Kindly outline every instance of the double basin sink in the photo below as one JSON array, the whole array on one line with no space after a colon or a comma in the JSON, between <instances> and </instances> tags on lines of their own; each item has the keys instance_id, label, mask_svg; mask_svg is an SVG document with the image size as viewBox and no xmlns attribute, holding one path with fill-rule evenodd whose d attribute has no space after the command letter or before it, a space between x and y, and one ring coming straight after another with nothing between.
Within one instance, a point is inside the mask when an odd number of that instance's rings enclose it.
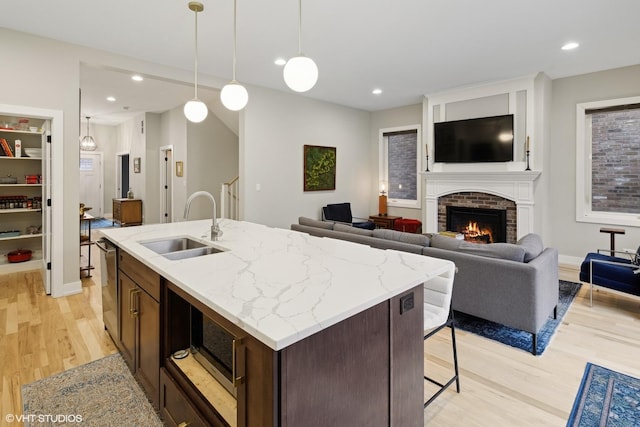
<instances>
[{"instance_id":1,"label":"double basin sink","mask_svg":"<svg viewBox=\"0 0 640 427\"><path fill-rule=\"evenodd\" d=\"M166 238L142 241L137 242L143 246L157 253L170 260L179 260L207 255L223 252L222 250L186 236Z\"/></svg>"}]
</instances>

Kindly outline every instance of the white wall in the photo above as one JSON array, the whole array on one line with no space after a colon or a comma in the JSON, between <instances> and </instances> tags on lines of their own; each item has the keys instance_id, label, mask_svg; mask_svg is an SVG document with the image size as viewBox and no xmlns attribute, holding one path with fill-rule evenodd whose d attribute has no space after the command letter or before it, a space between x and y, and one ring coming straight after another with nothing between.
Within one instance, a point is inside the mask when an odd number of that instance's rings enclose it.
<instances>
[{"instance_id":1,"label":"white wall","mask_svg":"<svg viewBox=\"0 0 640 427\"><path fill-rule=\"evenodd\" d=\"M551 192L546 208L552 212L550 245L556 247L564 257L565 261L580 261L587 252L600 248L609 248L609 235L599 232L600 227L612 225L584 223L575 221L576 165L576 104L593 101L628 97L640 95L640 65L553 80L552 87L551 143L549 148ZM616 247L636 249L640 243L640 230L636 227L620 227L626 229L626 234L616 236Z\"/></svg>"},{"instance_id":2,"label":"white wall","mask_svg":"<svg viewBox=\"0 0 640 427\"><path fill-rule=\"evenodd\" d=\"M377 192L380 180L378 171L379 167L379 133L380 129L390 128L403 126L416 125L422 126L422 104L417 104L393 109L378 111L371 114L370 141L370 150L372 178L371 184ZM400 216L405 218L422 220L422 207L424 200L424 194L419 194L419 199L420 209L393 207L388 207L388 215ZM378 212L378 192L371 199L369 209L372 214ZM423 171L425 158L422 158L422 151L420 149L418 163Z\"/></svg>"},{"instance_id":3,"label":"white wall","mask_svg":"<svg viewBox=\"0 0 640 427\"><path fill-rule=\"evenodd\" d=\"M350 202L354 216L369 216L373 198L377 199L377 189L372 178L370 140L370 114L364 111L348 108L295 95L261 88L250 87L250 103L241 114L240 133L241 219L284 228L288 228L300 215L320 219L321 207L329 203ZM304 144L336 147L337 162L336 171L336 190L303 192L303 148Z\"/></svg>"},{"instance_id":4,"label":"white wall","mask_svg":"<svg viewBox=\"0 0 640 427\"><path fill-rule=\"evenodd\" d=\"M239 151L237 135L232 131L214 114L210 113L204 122L196 124L187 122L187 160L184 166L188 176L186 197L194 192L202 190L211 193L216 201L216 216L220 218L220 191L222 183L230 181L238 176L239 166ZM189 220L212 218L212 207L210 201L203 198L194 200L190 209ZM180 207L184 209L184 204Z\"/></svg>"},{"instance_id":5,"label":"white wall","mask_svg":"<svg viewBox=\"0 0 640 427\"><path fill-rule=\"evenodd\" d=\"M90 122L90 135L94 137L97 145L97 152L103 153L103 215L112 216L112 198L116 197L116 177L115 158L117 147L118 134L116 126L97 125ZM86 125L84 125L82 134L86 133Z\"/></svg>"},{"instance_id":6,"label":"white wall","mask_svg":"<svg viewBox=\"0 0 640 427\"><path fill-rule=\"evenodd\" d=\"M54 273L53 293L59 295L70 289L80 292L78 231L79 227L78 207L79 201L79 164L78 139L80 134L79 101L80 64L84 62L127 70L134 70L143 74L189 82L194 78L191 71L172 68L102 51L56 41L28 34L0 28L0 49L6 57L11 57L11 66L0 66L0 80L4 83L1 101L5 104L63 111L63 141L55 141L54 156L62 156L62 179L52 182L54 189L54 215L53 221L61 221L62 227L53 230L53 238L62 249L64 261L53 266L53 270L62 269L62 274ZM221 87L225 80L201 74L198 79L201 84L212 87Z\"/></svg>"}]
</instances>

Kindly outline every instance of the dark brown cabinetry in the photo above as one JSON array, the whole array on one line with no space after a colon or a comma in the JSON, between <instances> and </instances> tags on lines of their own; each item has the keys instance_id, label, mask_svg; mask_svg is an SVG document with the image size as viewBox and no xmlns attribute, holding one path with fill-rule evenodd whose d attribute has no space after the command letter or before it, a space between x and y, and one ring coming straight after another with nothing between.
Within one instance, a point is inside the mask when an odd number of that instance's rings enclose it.
<instances>
[{"instance_id":1,"label":"dark brown cabinetry","mask_svg":"<svg viewBox=\"0 0 640 427\"><path fill-rule=\"evenodd\" d=\"M114 199L112 208L113 210L113 221L118 223L122 226L142 225L142 200L138 199Z\"/></svg>"},{"instance_id":2,"label":"dark brown cabinetry","mask_svg":"<svg viewBox=\"0 0 640 427\"><path fill-rule=\"evenodd\" d=\"M180 387L167 373L163 368L160 373L160 407L161 415L166 425L173 426L205 427L209 425L187 398Z\"/></svg>"},{"instance_id":3,"label":"dark brown cabinetry","mask_svg":"<svg viewBox=\"0 0 640 427\"><path fill-rule=\"evenodd\" d=\"M164 295L163 333L165 345L161 383L161 410L166 424L174 426L191 422L186 425L233 426L270 426L387 425L410 426L423 425L423 350L422 309L423 289L420 285L278 351L272 350L167 280ZM236 417L223 416L226 410L220 406L218 397L209 398L205 387L217 381L197 366L173 358L171 353L189 347L189 309L193 306L239 338L243 356L238 358L237 375L242 381L237 385Z\"/></svg>"},{"instance_id":4,"label":"dark brown cabinetry","mask_svg":"<svg viewBox=\"0 0 640 427\"><path fill-rule=\"evenodd\" d=\"M119 253L119 273L120 336L119 348L124 359L157 408L159 404L160 335L160 291L161 281L160 276L122 250Z\"/></svg>"}]
</instances>

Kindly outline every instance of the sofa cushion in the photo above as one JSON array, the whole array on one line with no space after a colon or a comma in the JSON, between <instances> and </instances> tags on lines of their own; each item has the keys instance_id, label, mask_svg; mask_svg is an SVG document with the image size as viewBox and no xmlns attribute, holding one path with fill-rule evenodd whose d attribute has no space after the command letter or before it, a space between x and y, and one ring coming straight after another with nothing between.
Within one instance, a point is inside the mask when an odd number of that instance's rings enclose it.
<instances>
[{"instance_id":1,"label":"sofa cushion","mask_svg":"<svg viewBox=\"0 0 640 427\"><path fill-rule=\"evenodd\" d=\"M524 248L525 251L524 262L529 262L539 256L543 252L544 248L541 238L538 234L533 233L529 233L518 240L516 244Z\"/></svg>"},{"instance_id":2,"label":"sofa cushion","mask_svg":"<svg viewBox=\"0 0 640 427\"><path fill-rule=\"evenodd\" d=\"M458 239L438 234L434 234L431 238L431 246L435 248L449 250L457 250L460 245L463 241Z\"/></svg>"},{"instance_id":3,"label":"sofa cushion","mask_svg":"<svg viewBox=\"0 0 640 427\"><path fill-rule=\"evenodd\" d=\"M347 225L345 224L335 223L333 227L333 230L343 232L357 234L367 236L371 236L373 235L373 231L368 229L364 229Z\"/></svg>"},{"instance_id":4,"label":"sofa cushion","mask_svg":"<svg viewBox=\"0 0 640 427\"><path fill-rule=\"evenodd\" d=\"M298 222L301 225L309 226L313 227L326 229L328 230L332 230L334 226L334 223L330 222L326 222L309 218L307 217L299 217Z\"/></svg>"},{"instance_id":5,"label":"sofa cushion","mask_svg":"<svg viewBox=\"0 0 640 427\"><path fill-rule=\"evenodd\" d=\"M432 239L432 247L449 250L486 257L519 262L523 262L525 254L524 248L517 245L505 243L500 243L484 244L472 243L445 236L434 235Z\"/></svg>"},{"instance_id":6,"label":"sofa cushion","mask_svg":"<svg viewBox=\"0 0 640 427\"><path fill-rule=\"evenodd\" d=\"M397 231L388 229L374 229L373 232L373 237L405 243L407 243L422 246L429 246L430 242L429 238L425 235L402 232Z\"/></svg>"}]
</instances>

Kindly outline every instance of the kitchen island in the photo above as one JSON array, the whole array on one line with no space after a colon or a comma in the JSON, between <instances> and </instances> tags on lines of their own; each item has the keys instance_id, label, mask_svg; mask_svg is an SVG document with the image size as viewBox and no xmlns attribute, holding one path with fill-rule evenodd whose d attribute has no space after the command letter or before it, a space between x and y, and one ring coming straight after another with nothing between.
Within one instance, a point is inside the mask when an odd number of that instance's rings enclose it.
<instances>
[{"instance_id":1,"label":"kitchen island","mask_svg":"<svg viewBox=\"0 0 640 427\"><path fill-rule=\"evenodd\" d=\"M176 399L165 396L167 390L177 390L204 425L422 425L422 344L422 283L432 280L453 280L454 266L451 262L398 251L372 249L367 246L244 222L219 220L222 238L214 242L208 239L211 220L196 221L101 230L103 235L118 246L132 274L121 274L126 280L142 269L148 269L160 278L160 292L155 300L160 307L158 357L160 383L165 384L160 391L160 409L165 415L165 404ZM238 355L236 416L211 420L210 414L221 415L219 410L196 384L204 381L189 376L171 356L177 349L188 347L188 310L194 307L232 332L242 350ZM143 243L172 237L189 237L216 249L220 252L178 260L171 259L150 249ZM126 300L127 296L121 290L120 298ZM142 266L132 268L134 260ZM137 314L138 304L130 312Z\"/></svg>"}]
</instances>

